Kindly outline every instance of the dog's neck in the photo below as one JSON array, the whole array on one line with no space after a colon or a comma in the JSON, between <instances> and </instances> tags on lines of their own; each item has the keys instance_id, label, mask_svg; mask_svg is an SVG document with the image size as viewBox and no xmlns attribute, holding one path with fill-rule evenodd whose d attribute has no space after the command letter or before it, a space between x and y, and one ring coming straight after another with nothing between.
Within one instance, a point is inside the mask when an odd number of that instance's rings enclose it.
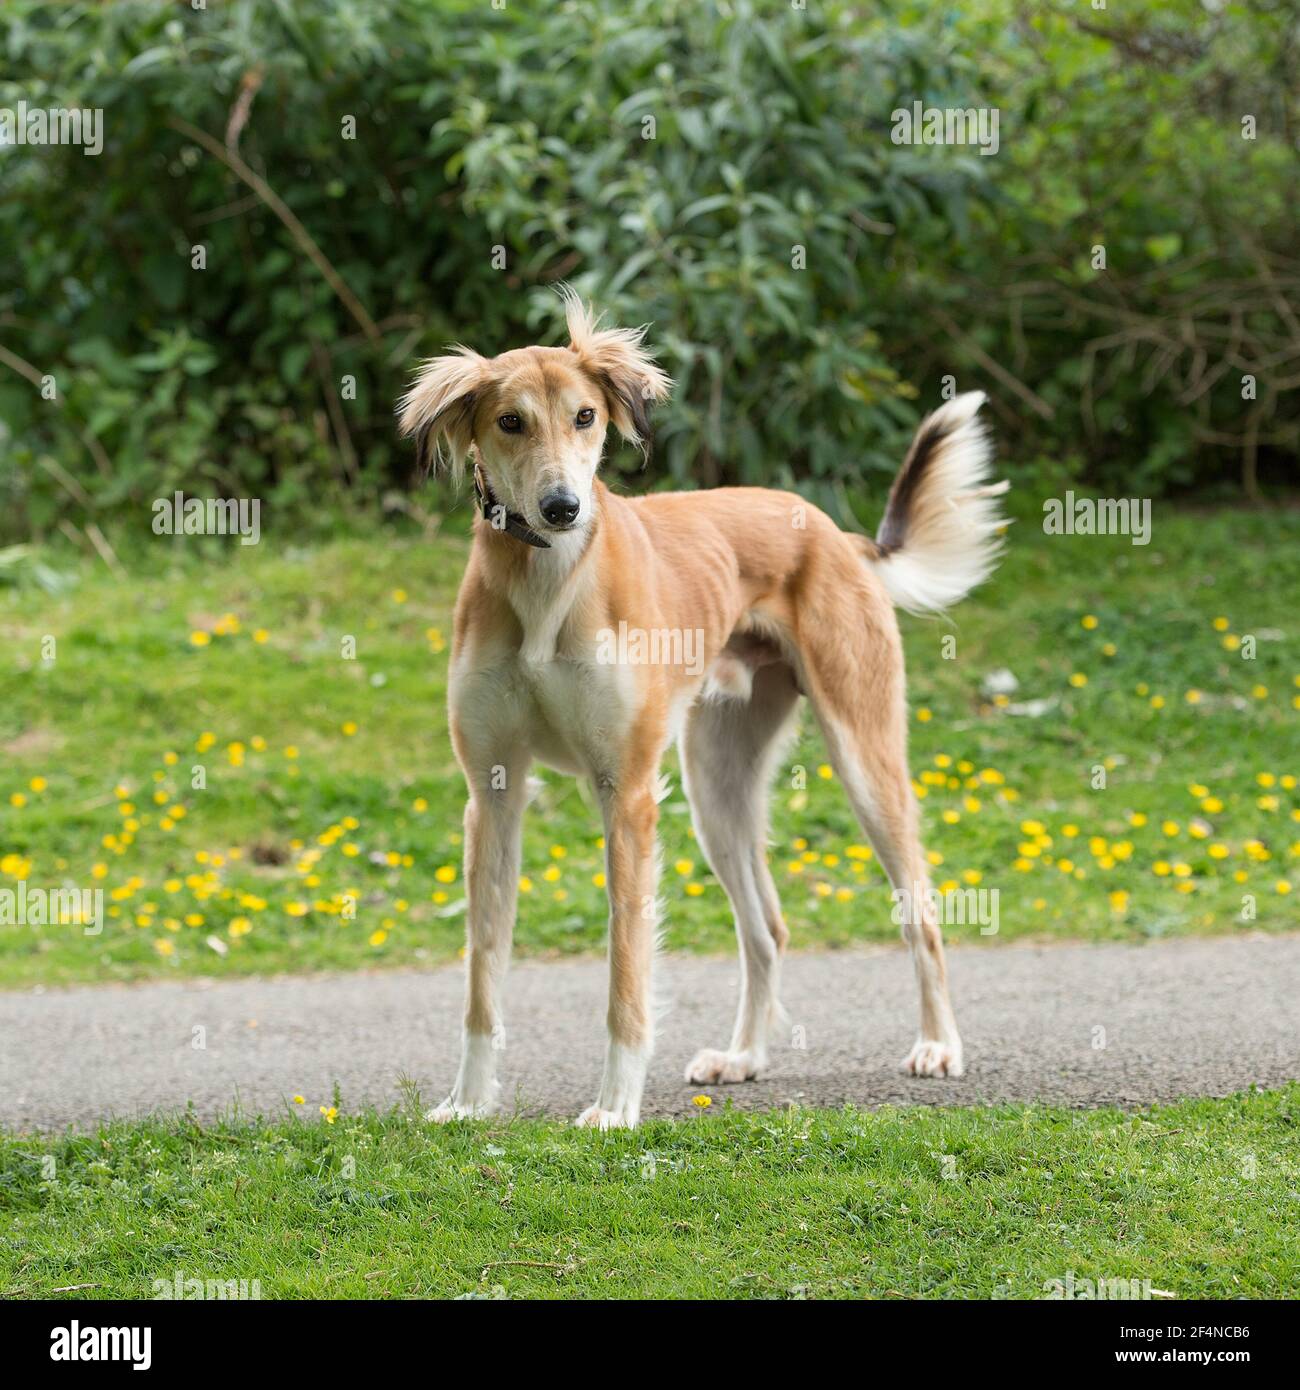
<instances>
[{"instance_id":1,"label":"dog's neck","mask_svg":"<svg viewBox=\"0 0 1300 1390\"><path fill-rule=\"evenodd\" d=\"M574 531L549 533L547 548L535 547L480 517L475 526L475 546L481 549L485 578L508 602L524 630L520 654L527 663L540 664L554 660L560 632L589 588L596 569L595 555L601 544L603 516L609 500L608 489L597 479L593 485L591 517L587 523Z\"/></svg>"}]
</instances>

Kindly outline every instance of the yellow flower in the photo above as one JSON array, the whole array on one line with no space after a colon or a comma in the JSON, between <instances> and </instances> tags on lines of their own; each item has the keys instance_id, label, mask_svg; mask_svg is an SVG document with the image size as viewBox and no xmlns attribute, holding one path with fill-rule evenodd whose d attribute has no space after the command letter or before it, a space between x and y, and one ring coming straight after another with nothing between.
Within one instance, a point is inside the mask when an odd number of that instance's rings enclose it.
<instances>
[{"instance_id":1,"label":"yellow flower","mask_svg":"<svg viewBox=\"0 0 1300 1390\"><path fill-rule=\"evenodd\" d=\"M422 814L428 810L428 803L426 799L422 797L417 797L412 804L412 808L417 814Z\"/></svg>"},{"instance_id":2,"label":"yellow flower","mask_svg":"<svg viewBox=\"0 0 1300 1390\"><path fill-rule=\"evenodd\" d=\"M1109 657L1114 657L1117 653L1117 646L1111 642L1105 642L1101 649L1104 656Z\"/></svg>"},{"instance_id":3,"label":"yellow flower","mask_svg":"<svg viewBox=\"0 0 1300 1390\"><path fill-rule=\"evenodd\" d=\"M602 889L606 887L606 875L602 872L597 872L592 875L592 882L595 887ZM688 891L699 886L693 884L688 886Z\"/></svg>"},{"instance_id":4,"label":"yellow flower","mask_svg":"<svg viewBox=\"0 0 1300 1390\"><path fill-rule=\"evenodd\" d=\"M1075 838L1079 833L1079 829L1077 825L1071 824L1067 824L1061 827L1061 834L1067 838Z\"/></svg>"},{"instance_id":5,"label":"yellow flower","mask_svg":"<svg viewBox=\"0 0 1300 1390\"><path fill-rule=\"evenodd\" d=\"M1262 684L1257 684L1252 687L1251 693L1253 697L1258 700L1266 699L1268 692L1268 688Z\"/></svg>"},{"instance_id":6,"label":"yellow flower","mask_svg":"<svg viewBox=\"0 0 1300 1390\"><path fill-rule=\"evenodd\" d=\"M1227 846L1220 843L1215 843L1208 846L1208 853L1211 858L1218 860L1227 858L1230 852Z\"/></svg>"},{"instance_id":7,"label":"yellow flower","mask_svg":"<svg viewBox=\"0 0 1300 1390\"><path fill-rule=\"evenodd\" d=\"M550 865L543 871L542 876L545 881L550 882L557 882L561 876L561 871L556 865Z\"/></svg>"},{"instance_id":8,"label":"yellow flower","mask_svg":"<svg viewBox=\"0 0 1300 1390\"><path fill-rule=\"evenodd\" d=\"M928 722L933 718L932 711L927 708L923 707L916 710L916 717L919 722Z\"/></svg>"},{"instance_id":9,"label":"yellow flower","mask_svg":"<svg viewBox=\"0 0 1300 1390\"><path fill-rule=\"evenodd\" d=\"M1109 899L1112 910L1121 914L1127 910L1129 899L1129 894L1123 890L1114 890L1109 893Z\"/></svg>"},{"instance_id":10,"label":"yellow flower","mask_svg":"<svg viewBox=\"0 0 1300 1390\"><path fill-rule=\"evenodd\" d=\"M693 861L684 858L675 861L674 868L676 873L684 877L689 877L693 872L695 867Z\"/></svg>"},{"instance_id":11,"label":"yellow flower","mask_svg":"<svg viewBox=\"0 0 1300 1390\"><path fill-rule=\"evenodd\" d=\"M404 589L399 588L392 591L392 600L398 604L403 604L407 602L408 595Z\"/></svg>"},{"instance_id":12,"label":"yellow flower","mask_svg":"<svg viewBox=\"0 0 1300 1390\"><path fill-rule=\"evenodd\" d=\"M155 939L154 948L158 954L165 957L169 957L173 955L175 950L174 943L170 940L166 938Z\"/></svg>"},{"instance_id":13,"label":"yellow flower","mask_svg":"<svg viewBox=\"0 0 1300 1390\"><path fill-rule=\"evenodd\" d=\"M934 762L937 767L946 769L952 765L952 758L946 754L939 754L934 757Z\"/></svg>"},{"instance_id":14,"label":"yellow flower","mask_svg":"<svg viewBox=\"0 0 1300 1390\"><path fill-rule=\"evenodd\" d=\"M293 1095L293 1103L299 1105L305 1104L305 1097L299 1094Z\"/></svg>"},{"instance_id":15,"label":"yellow flower","mask_svg":"<svg viewBox=\"0 0 1300 1390\"><path fill-rule=\"evenodd\" d=\"M228 930L231 936L237 938L247 934L251 929L251 921L246 917L235 917L230 923Z\"/></svg>"},{"instance_id":16,"label":"yellow flower","mask_svg":"<svg viewBox=\"0 0 1300 1390\"><path fill-rule=\"evenodd\" d=\"M698 882L693 881L686 885L685 890L688 895L693 897L697 897L703 894L705 890L704 885ZM596 875L603 881L599 886L603 886L604 875Z\"/></svg>"},{"instance_id":17,"label":"yellow flower","mask_svg":"<svg viewBox=\"0 0 1300 1390\"><path fill-rule=\"evenodd\" d=\"M1157 710L1164 708L1166 702L1164 697L1160 695L1156 695L1151 698L1150 703L1151 708Z\"/></svg>"},{"instance_id":18,"label":"yellow flower","mask_svg":"<svg viewBox=\"0 0 1300 1390\"><path fill-rule=\"evenodd\" d=\"M295 917L300 917L305 916L309 909L306 904L296 900L286 903L285 910L288 915Z\"/></svg>"},{"instance_id":19,"label":"yellow flower","mask_svg":"<svg viewBox=\"0 0 1300 1390\"><path fill-rule=\"evenodd\" d=\"M817 769L818 776L825 780L831 780L834 775L833 770L829 764L820 764Z\"/></svg>"},{"instance_id":20,"label":"yellow flower","mask_svg":"<svg viewBox=\"0 0 1300 1390\"><path fill-rule=\"evenodd\" d=\"M341 731L347 738L355 735L358 730L358 726L355 721L347 720L341 726Z\"/></svg>"},{"instance_id":21,"label":"yellow flower","mask_svg":"<svg viewBox=\"0 0 1300 1390\"><path fill-rule=\"evenodd\" d=\"M456 867L450 864L446 864L439 867L435 872L434 877L438 882L450 884L456 880L457 872Z\"/></svg>"},{"instance_id":22,"label":"yellow flower","mask_svg":"<svg viewBox=\"0 0 1300 1390\"><path fill-rule=\"evenodd\" d=\"M203 915L198 913L189 913L184 918L185 924L191 927L198 927L203 925L204 921Z\"/></svg>"},{"instance_id":23,"label":"yellow flower","mask_svg":"<svg viewBox=\"0 0 1300 1390\"><path fill-rule=\"evenodd\" d=\"M1276 892L1283 895L1291 893L1291 885L1289 881L1285 880L1279 880L1275 885Z\"/></svg>"},{"instance_id":24,"label":"yellow flower","mask_svg":"<svg viewBox=\"0 0 1300 1390\"><path fill-rule=\"evenodd\" d=\"M1176 877L1183 878L1189 877L1192 872L1191 866L1184 862L1176 862L1173 866L1173 872Z\"/></svg>"},{"instance_id":25,"label":"yellow flower","mask_svg":"<svg viewBox=\"0 0 1300 1390\"><path fill-rule=\"evenodd\" d=\"M283 756L287 759L293 760L298 758L299 751L296 745L287 745L283 751Z\"/></svg>"},{"instance_id":26,"label":"yellow flower","mask_svg":"<svg viewBox=\"0 0 1300 1390\"><path fill-rule=\"evenodd\" d=\"M1098 625L1098 620L1093 614L1086 614L1081 619L1081 626L1086 630L1094 630Z\"/></svg>"},{"instance_id":27,"label":"yellow flower","mask_svg":"<svg viewBox=\"0 0 1300 1390\"><path fill-rule=\"evenodd\" d=\"M692 1104L701 1109L708 1108L712 1103L711 1098L706 1095L698 1095L693 1098Z\"/></svg>"},{"instance_id":28,"label":"yellow flower","mask_svg":"<svg viewBox=\"0 0 1300 1390\"><path fill-rule=\"evenodd\" d=\"M551 845L549 853L551 857L558 860L567 857L567 848L562 845Z\"/></svg>"},{"instance_id":29,"label":"yellow flower","mask_svg":"<svg viewBox=\"0 0 1300 1390\"><path fill-rule=\"evenodd\" d=\"M955 824L959 822L961 818L960 813L949 808L942 813L942 818L945 823L950 824Z\"/></svg>"},{"instance_id":30,"label":"yellow flower","mask_svg":"<svg viewBox=\"0 0 1300 1390\"><path fill-rule=\"evenodd\" d=\"M377 947L381 945L386 941L388 933L382 927L372 932L368 938L368 943L373 947Z\"/></svg>"},{"instance_id":31,"label":"yellow flower","mask_svg":"<svg viewBox=\"0 0 1300 1390\"><path fill-rule=\"evenodd\" d=\"M320 1113L328 1124L332 1125L335 1123L338 1113L337 1107L331 1106L330 1107L320 1106L319 1109Z\"/></svg>"},{"instance_id":32,"label":"yellow flower","mask_svg":"<svg viewBox=\"0 0 1300 1390\"><path fill-rule=\"evenodd\" d=\"M1217 631L1226 631L1229 626L1229 619L1225 616L1220 616L1213 619L1212 626Z\"/></svg>"},{"instance_id":33,"label":"yellow flower","mask_svg":"<svg viewBox=\"0 0 1300 1390\"><path fill-rule=\"evenodd\" d=\"M1200 801L1201 809L1208 814L1217 814L1223 810L1223 803L1219 798L1212 796L1207 796Z\"/></svg>"},{"instance_id":34,"label":"yellow flower","mask_svg":"<svg viewBox=\"0 0 1300 1390\"><path fill-rule=\"evenodd\" d=\"M263 628L257 628L252 635L252 640L258 644L265 644L269 639L269 632Z\"/></svg>"},{"instance_id":35,"label":"yellow flower","mask_svg":"<svg viewBox=\"0 0 1300 1390\"><path fill-rule=\"evenodd\" d=\"M1202 699L1202 692L1194 688L1188 690L1185 694L1185 699L1188 704L1198 704Z\"/></svg>"},{"instance_id":36,"label":"yellow flower","mask_svg":"<svg viewBox=\"0 0 1300 1390\"><path fill-rule=\"evenodd\" d=\"M10 795L9 801L15 808L21 808L26 804L27 798L22 792L15 792Z\"/></svg>"},{"instance_id":37,"label":"yellow flower","mask_svg":"<svg viewBox=\"0 0 1300 1390\"><path fill-rule=\"evenodd\" d=\"M1155 874L1162 877L1167 876L1171 873L1171 865L1165 861L1156 861L1152 867Z\"/></svg>"},{"instance_id":38,"label":"yellow flower","mask_svg":"<svg viewBox=\"0 0 1300 1390\"><path fill-rule=\"evenodd\" d=\"M525 893L533 891L534 886L532 880L526 876L522 876L519 881L519 890Z\"/></svg>"},{"instance_id":39,"label":"yellow flower","mask_svg":"<svg viewBox=\"0 0 1300 1390\"><path fill-rule=\"evenodd\" d=\"M1069 680L1069 684L1076 688L1081 688L1087 684L1087 677L1084 673L1076 672L1070 675Z\"/></svg>"},{"instance_id":40,"label":"yellow flower","mask_svg":"<svg viewBox=\"0 0 1300 1390\"><path fill-rule=\"evenodd\" d=\"M1136 828L1140 828L1146 825L1148 819L1146 815L1142 813L1134 812L1129 815L1128 819L1130 824Z\"/></svg>"},{"instance_id":41,"label":"yellow flower","mask_svg":"<svg viewBox=\"0 0 1300 1390\"><path fill-rule=\"evenodd\" d=\"M29 789L33 792L38 794L46 790L48 784L46 779L42 776L35 776L30 779L29 785Z\"/></svg>"},{"instance_id":42,"label":"yellow flower","mask_svg":"<svg viewBox=\"0 0 1300 1390\"><path fill-rule=\"evenodd\" d=\"M189 640L192 645L197 648L205 647L211 643L211 637L208 632L200 630L195 630L190 633Z\"/></svg>"}]
</instances>

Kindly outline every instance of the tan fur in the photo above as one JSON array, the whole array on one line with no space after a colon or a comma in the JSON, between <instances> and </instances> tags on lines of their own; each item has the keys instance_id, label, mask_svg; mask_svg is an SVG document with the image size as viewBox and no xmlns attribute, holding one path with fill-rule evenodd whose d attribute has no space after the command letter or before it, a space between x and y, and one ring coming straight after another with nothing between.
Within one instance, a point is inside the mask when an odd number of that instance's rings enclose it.
<instances>
[{"instance_id":1,"label":"tan fur","mask_svg":"<svg viewBox=\"0 0 1300 1390\"><path fill-rule=\"evenodd\" d=\"M639 440L638 406L667 394L670 382L642 349L640 332L601 329L573 298L568 299L569 348L524 347L489 360L465 349L426 365L402 405L404 431L440 440L455 464L473 455L497 496L553 541L552 549L534 549L479 518L455 613L450 705L452 739L470 791L465 823L468 930L467 1058L453 1094L434 1117L479 1112L489 1104L496 1080L482 1076L485 1039L500 1031L497 996L513 923L525 773L533 757L592 778L606 824L610 983L608 1026L612 1046L599 1100L581 1119L587 1124L635 1124L653 1032L651 1003L658 787L662 754L678 735L700 841L735 906L747 980L732 1048L698 1057L687 1075L698 1081L744 1079L766 1062L766 1031L777 1010L774 975L788 935L765 860L762 785L799 692L811 699L839 774L895 888L929 885L907 765L903 654L892 602L861 543L797 495L748 487L625 499L594 477L607 425ZM903 927L916 961L922 1008L921 1039L908 1064L929 1074L961 1070L961 1048L948 999L941 933L927 905ZM597 659L600 635L620 628L700 634L703 661L612 666ZM583 512L573 532L548 533L537 500L557 480L577 491ZM743 842L726 822L721 784L733 776L746 806ZM508 411L525 420L523 433L507 434L496 423ZM594 426L578 431L574 418L583 407L595 410ZM736 750L724 761L711 751L726 741Z\"/></svg>"}]
</instances>

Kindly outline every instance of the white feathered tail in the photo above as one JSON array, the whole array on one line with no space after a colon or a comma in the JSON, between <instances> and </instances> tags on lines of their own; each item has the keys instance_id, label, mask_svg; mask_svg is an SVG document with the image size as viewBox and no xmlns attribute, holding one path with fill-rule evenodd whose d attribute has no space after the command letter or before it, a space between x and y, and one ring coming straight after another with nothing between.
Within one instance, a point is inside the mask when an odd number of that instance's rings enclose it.
<instances>
[{"instance_id":1,"label":"white feathered tail","mask_svg":"<svg viewBox=\"0 0 1300 1390\"><path fill-rule=\"evenodd\" d=\"M986 397L978 391L961 394L922 420L899 473L894 481L874 545L866 543L867 558L895 604L911 612L939 612L959 602L993 571L1003 547L1001 533L1007 525L996 500L1010 485L1005 481L991 483L992 447L977 414Z\"/></svg>"}]
</instances>

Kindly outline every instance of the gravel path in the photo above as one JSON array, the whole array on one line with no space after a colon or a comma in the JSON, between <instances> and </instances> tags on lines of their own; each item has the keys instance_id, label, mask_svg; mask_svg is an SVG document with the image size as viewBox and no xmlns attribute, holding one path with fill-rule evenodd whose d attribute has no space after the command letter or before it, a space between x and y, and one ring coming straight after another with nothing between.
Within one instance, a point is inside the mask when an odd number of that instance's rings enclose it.
<instances>
[{"instance_id":1,"label":"gravel path","mask_svg":"<svg viewBox=\"0 0 1300 1390\"><path fill-rule=\"evenodd\" d=\"M701 1088L682 1081L684 1063L702 1046L725 1046L736 996L736 960L669 955L660 962L660 989L668 1004L642 1113L680 1116L701 1090L751 1109L800 1104L969 1103L1038 1100L1074 1106L1142 1103L1191 1095L1213 1095L1300 1078L1300 937L1237 937L1145 944L970 947L949 952L952 991L966 1046L968 1074L957 1081L909 1079L896 1069L915 1035L916 994L909 960L900 948L793 954L786 963L783 992L792 1028L779 1039L768 1076L742 1086ZM204 1119L226 1111L237 1097L246 1113L276 1113L295 1092L307 1096L312 1114L338 1083L346 1106L395 1102L398 1076L413 1077L429 1104L445 1096L455 1072L463 984L459 965L428 971L71 988L0 994L0 1126L44 1130L193 1105ZM602 1053L606 979L603 961L516 963L505 988L509 1044L501 1067L506 1101L526 1114L575 1115L594 1099Z\"/></svg>"}]
</instances>

